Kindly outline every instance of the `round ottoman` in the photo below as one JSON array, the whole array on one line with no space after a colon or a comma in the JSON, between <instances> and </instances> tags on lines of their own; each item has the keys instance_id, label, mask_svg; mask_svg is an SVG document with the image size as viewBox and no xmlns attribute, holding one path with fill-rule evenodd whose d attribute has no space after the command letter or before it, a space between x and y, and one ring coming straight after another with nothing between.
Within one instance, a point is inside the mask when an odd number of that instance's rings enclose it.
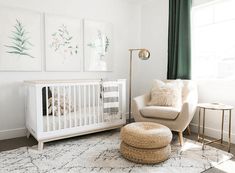
<instances>
[{"instance_id":1,"label":"round ottoman","mask_svg":"<svg viewBox=\"0 0 235 173\"><path fill-rule=\"evenodd\" d=\"M123 156L124 157L129 160L138 163L149 164L158 163L168 159L171 152L171 148L170 143L172 139L172 134L169 128L163 125L155 123L149 122L135 122L137 123L132 123L125 126L121 129L121 133L120 133L122 141L120 148L120 151Z\"/></svg>"}]
</instances>

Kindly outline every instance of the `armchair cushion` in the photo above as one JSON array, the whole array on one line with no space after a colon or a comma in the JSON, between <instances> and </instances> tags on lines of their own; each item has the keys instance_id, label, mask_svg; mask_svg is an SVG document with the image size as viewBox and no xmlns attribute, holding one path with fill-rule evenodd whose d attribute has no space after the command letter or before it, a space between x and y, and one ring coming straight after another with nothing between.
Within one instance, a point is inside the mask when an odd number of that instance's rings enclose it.
<instances>
[{"instance_id":1,"label":"armchair cushion","mask_svg":"<svg viewBox=\"0 0 235 173\"><path fill-rule=\"evenodd\" d=\"M158 80L154 80L154 84L152 89L151 92L151 99L149 103L147 104L150 106L166 106L177 107L181 107L182 105L182 90L183 84L181 80L176 80L169 82L165 82Z\"/></svg>"},{"instance_id":2,"label":"armchair cushion","mask_svg":"<svg viewBox=\"0 0 235 173\"><path fill-rule=\"evenodd\" d=\"M154 118L161 119L165 119L172 120L176 119L180 112L180 109L178 108L173 107L159 106L147 106L140 109L140 113L141 113L143 117Z\"/></svg>"}]
</instances>

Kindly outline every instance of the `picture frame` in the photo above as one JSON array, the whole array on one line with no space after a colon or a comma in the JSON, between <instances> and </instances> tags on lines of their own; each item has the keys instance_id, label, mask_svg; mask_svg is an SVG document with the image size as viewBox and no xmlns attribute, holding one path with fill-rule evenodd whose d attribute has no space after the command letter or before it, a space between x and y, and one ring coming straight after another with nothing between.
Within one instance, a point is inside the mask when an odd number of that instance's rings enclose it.
<instances>
[{"instance_id":1,"label":"picture frame","mask_svg":"<svg viewBox=\"0 0 235 173\"><path fill-rule=\"evenodd\" d=\"M81 71L81 60L83 56L83 46L82 25L82 20L76 18L70 17L61 16L49 14L45 14L45 40L46 62L46 71Z\"/></svg>"},{"instance_id":2,"label":"picture frame","mask_svg":"<svg viewBox=\"0 0 235 173\"><path fill-rule=\"evenodd\" d=\"M103 22L88 20L84 20L84 70L92 72L93 71L110 71L110 73L113 69L113 28L111 23Z\"/></svg>"},{"instance_id":3,"label":"picture frame","mask_svg":"<svg viewBox=\"0 0 235 173\"><path fill-rule=\"evenodd\" d=\"M0 47L0 71L42 71L42 14L38 12L17 8L0 7L0 21L5 24L0 26L0 38L1 42Z\"/></svg>"}]
</instances>

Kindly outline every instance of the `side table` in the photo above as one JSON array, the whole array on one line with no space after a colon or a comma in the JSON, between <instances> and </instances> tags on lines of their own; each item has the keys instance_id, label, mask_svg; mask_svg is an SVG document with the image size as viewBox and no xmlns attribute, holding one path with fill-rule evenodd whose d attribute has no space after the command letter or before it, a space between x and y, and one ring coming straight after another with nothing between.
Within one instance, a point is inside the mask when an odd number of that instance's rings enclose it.
<instances>
[{"instance_id":1,"label":"side table","mask_svg":"<svg viewBox=\"0 0 235 173\"><path fill-rule=\"evenodd\" d=\"M233 106L223 104L219 103L201 103L197 105L199 109L199 113L198 130L198 140L199 142L201 138L202 140L202 148L204 151L204 146L208 144L220 141L220 144L223 145L223 139L224 121L224 117L225 111L229 111L229 129L228 134L229 132L228 141L228 152L230 152L231 138L231 112L233 108ZM206 110L218 110L222 112L222 116L221 131L221 137L222 138L211 141L212 140L205 139L205 114ZM202 115L203 121L202 135L201 137L200 130L201 114L201 110L203 111ZM207 142L205 142L205 140L209 141Z\"/></svg>"}]
</instances>

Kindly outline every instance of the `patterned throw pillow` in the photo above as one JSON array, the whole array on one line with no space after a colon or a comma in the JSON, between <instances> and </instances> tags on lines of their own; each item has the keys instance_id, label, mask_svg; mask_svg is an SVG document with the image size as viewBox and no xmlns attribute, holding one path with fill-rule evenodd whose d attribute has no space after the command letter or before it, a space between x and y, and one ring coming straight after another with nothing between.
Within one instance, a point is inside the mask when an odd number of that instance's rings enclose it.
<instances>
[{"instance_id":1,"label":"patterned throw pillow","mask_svg":"<svg viewBox=\"0 0 235 173\"><path fill-rule=\"evenodd\" d=\"M151 94L150 92L151 99L149 103L147 104L150 106L165 106L176 107L178 108L182 106L182 92L183 82L180 80L169 81L165 82L158 80L154 80L153 88L151 90Z\"/></svg>"}]
</instances>

